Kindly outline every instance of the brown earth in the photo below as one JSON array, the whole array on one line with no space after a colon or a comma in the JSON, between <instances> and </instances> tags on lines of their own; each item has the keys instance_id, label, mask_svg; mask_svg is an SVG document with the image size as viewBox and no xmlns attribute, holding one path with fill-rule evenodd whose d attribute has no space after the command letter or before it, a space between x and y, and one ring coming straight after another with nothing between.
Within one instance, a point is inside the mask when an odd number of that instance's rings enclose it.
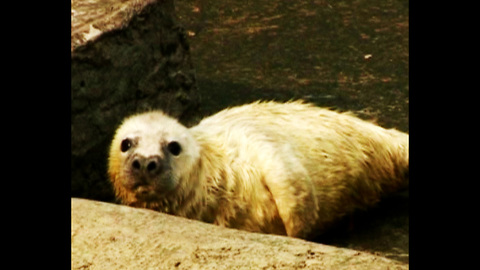
<instances>
[{"instance_id":1,"label":"brown earth","mask_svg":"<svg viewBox=\"0 0 480 270\"><path fill-rule=\"evenodd\" d=\"M259 99L270 99L283 100L302 98L317 104L356 112L360 117L368 119L377 118L380 126L393 127L408 132L409 78L409 18L408 1L392 0L362 0L336 1L322 0L274 1L260 0L254 1L232 0L215 1L197 0L184 0L175 2L178 19L186 28L191 48L192 59L197 72L197 80L202 99L203 114L211 114L227 106L242 104Z\"/></svg>"}]
</instances>

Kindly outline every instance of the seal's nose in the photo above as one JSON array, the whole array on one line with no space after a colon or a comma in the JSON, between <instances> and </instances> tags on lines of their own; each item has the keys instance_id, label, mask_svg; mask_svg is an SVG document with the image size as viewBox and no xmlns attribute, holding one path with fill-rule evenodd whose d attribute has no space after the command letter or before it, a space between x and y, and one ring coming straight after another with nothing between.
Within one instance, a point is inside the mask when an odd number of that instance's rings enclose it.
<instances>
[{"instance_id":1,"label":"seal's nose","mask_svg":"<svg viewBox=\"0 0 480 270\"><path fill-rule=\"evenodd\" d=\"M157 175L161 172L162 168L161 164L161 160L160 156L156 155L154 156L146 157L139 155L138 155L132 160L131 167L133 172L138 174L142 174L146 176L153 176Z\"/></svg>"}]
</instances>

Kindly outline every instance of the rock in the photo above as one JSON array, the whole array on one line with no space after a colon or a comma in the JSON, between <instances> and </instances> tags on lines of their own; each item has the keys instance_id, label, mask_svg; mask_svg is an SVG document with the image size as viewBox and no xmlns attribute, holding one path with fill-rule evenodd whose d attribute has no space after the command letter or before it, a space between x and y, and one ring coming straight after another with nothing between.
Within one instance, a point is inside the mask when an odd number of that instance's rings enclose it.
<instances>
[{"instance_id":1,"label":"rock","mask_svg":"<svg viewBox=\"0 0 480 270\"><path fill-rule=\"evenodd\" d=\"M107 0L76 0L72 2L71 61L71 114L72 196L109 201L114 201L113 189L107 180L106 165L109 144L116 128L124 117L130 114L151 109L162 109L177 118L187 126L194 121L193 117L198 111L199 100L194 69L192 65L185 31L175 20L173 0L127 0L123 1Z\"/></svg>"},{"instance_id":2,"label":"rock","mask_svg":"<svg viewBox=\"0 0 480 270\"><path fill-rule=\"evenodd\" d=\"M408 269L408 265L382 257L349 249L329 246L283 236L269 235L236 230L143 209L84 199L72 198L71 218L71 269L78 269Z\"/></svg>"}]
</instances>

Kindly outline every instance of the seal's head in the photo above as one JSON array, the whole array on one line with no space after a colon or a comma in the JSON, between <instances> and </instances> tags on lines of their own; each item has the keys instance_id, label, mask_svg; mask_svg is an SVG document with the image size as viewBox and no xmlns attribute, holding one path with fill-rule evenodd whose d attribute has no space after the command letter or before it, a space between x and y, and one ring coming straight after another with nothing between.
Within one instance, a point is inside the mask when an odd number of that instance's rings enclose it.
<instances>
[{"instance_id":1,"label":"seal's head","mask_svg":"<svg viewBox=\"0 0 480 270\"><path fill-rule=\"evenodd\" d=\"M161 200L178 189L182 187L182 182L186 178L199 158L199 147L187 128L174 119L159 111L154 111L127 117L117 131L111 145L109 159L109 175L118 196L127 204L147 203Z\"/></svg>"}]
</instances>

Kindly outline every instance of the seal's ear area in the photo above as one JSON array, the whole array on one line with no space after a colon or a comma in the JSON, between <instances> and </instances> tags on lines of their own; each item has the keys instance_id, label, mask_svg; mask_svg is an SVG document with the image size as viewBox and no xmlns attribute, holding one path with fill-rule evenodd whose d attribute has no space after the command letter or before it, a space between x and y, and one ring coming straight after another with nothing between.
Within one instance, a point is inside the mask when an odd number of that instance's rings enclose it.
<instances>
[{"instance_id":1,"label":"seal's ear area","mask_svg":"<svg viewBox=\"0 0 480 270\"><path fill-rule=\"evenodd\" d=\"M122 172L121 168L123 167L122 160L121 156L114 153L118 153L121 151L112 149L111 153L108 159L108 175L109 179L113 185L115 193L116 198L123 202L126 202L127 194L128 193L121 182L123 178L122 177ZM118 145L114 148L120 148Z\"/></svg>"}]
</instances>

